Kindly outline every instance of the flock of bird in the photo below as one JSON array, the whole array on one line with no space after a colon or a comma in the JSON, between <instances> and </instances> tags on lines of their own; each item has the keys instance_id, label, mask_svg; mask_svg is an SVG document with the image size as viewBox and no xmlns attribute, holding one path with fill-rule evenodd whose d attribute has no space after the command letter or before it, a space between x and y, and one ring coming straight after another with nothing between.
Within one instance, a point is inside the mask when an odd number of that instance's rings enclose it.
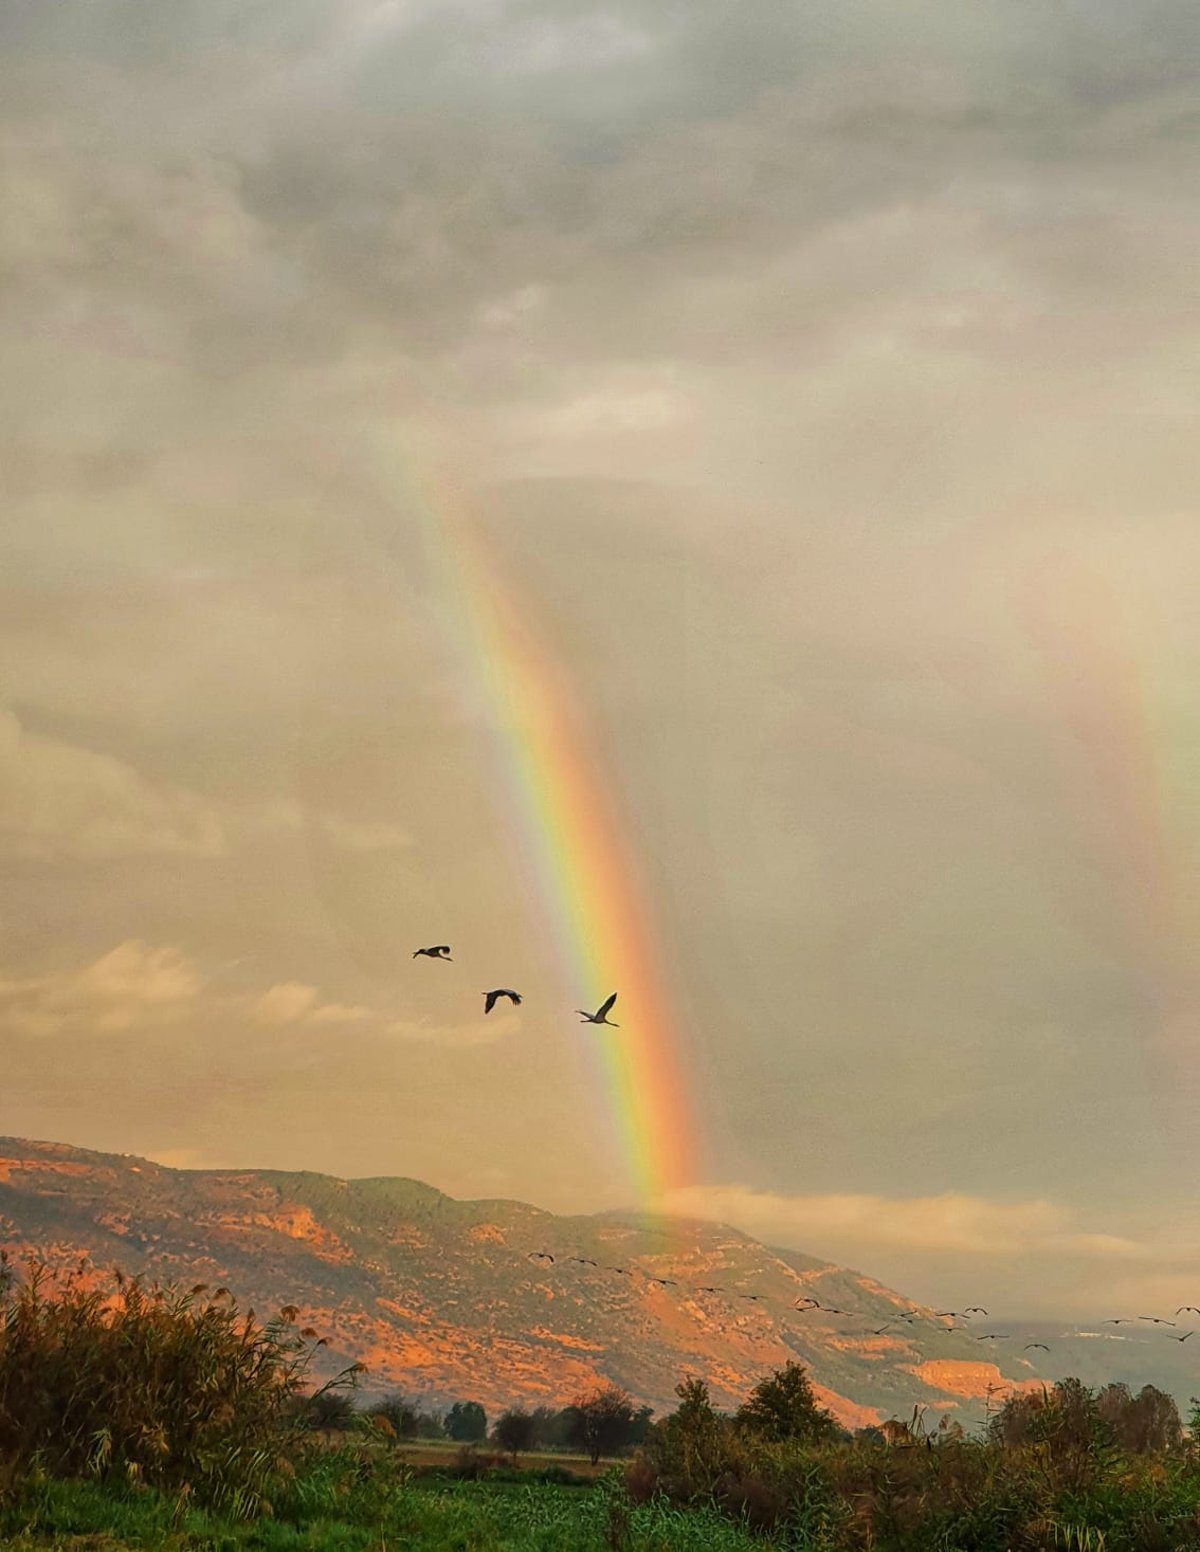
<instances>
[{"instance_id":1,"label":"flock of bird","mask_svg":"<svg viewBox=\"0 0 1200 1552\"><path fill-rule=\"evenodd\" d=\"M616 1028L620 1026L606 1017L618 997L614 991L593 1014L581 1009L576 1010L584 1022ZM521 994L509 988L496 988L483 992L485 1015L490 1013L500 998L508 998L514 1006L520 1005L523 999ZM412 957L424 957L443 962L453 962L450 945L440 944L414 950Z\"/></svg>"},{"instance_id":2,"label":"flock of bird","mask_svg":"<svg viewBox=\"0 0 1200 1552\"><path fill-rule=\"evenodd\" d=\"M862 1338L883 1336L903 1324L909 1327L932 1326L945 1333L958 1332L970 1335L983 1344L1013 1340L1013 1333L993 1331L976 1334L967 1328L974 1316L988 1317L988 1310L980 1306L968 1306L961 1310L940 1310L923 1313L914 1309L899 1311L880 1327L869 1327L861 1331L846 1331L845 1335ZM731 1299L764 1304L777 1303L764 1295L726 1287L718 1284L701 1284L640 1272L646 1282L664 1288L681 1288L691 1293L724 1294ZM629 1277L636 1275L633 1268L602 1263L592 1258L575 1254L557 1257L548 1250L530 1251L525 1259L546 1267L562 1262ZM822 1302L812 1295L805 1295L795 1300L788 1308L803 1315L819 1311L825 1315L848 1319L865 1318L862 1313ZM1177 1321L1149 1315L1133 1317L1114 1317L1100 1323L1115 1326L1143 1322L1156 1326L1177 1327ZM1040 1351L1049 1354L1051 1347L1043 1341L1029 1341L1022 1346L1022 1352ZM1193 1328L1178 1335L1167 1333L1168 1339L1183 1343L1196 1333ZM1184 1305L1175 1310L1176 1317L1187 1312L1200 1316L1200 1307Z\"/></svg>"},{"instance_id":3,"label":"flock of bird","mask_svg":"<svg viewBox=\"0 0 1200 1552\"><path fill-rule=\"evenodd\" d=\"M931 1323L944 1332L966 1332L966 1324L975 1316L987 1317L988 1311L980 1306L968 1306L963 1311L946 1310L924 1315L911 1311L899 1312L882 1326L849 1335L882 1337L902 1323L912 1326ZM857 1312L823 1304L814 1297L806 1296L795 1301L791 1308L802 1314L818 1311L835 1317L860 1318ZM731 1298L756 1303L771 1303L765 1295L729 1289L713 1284L691 1284L693 1293L726 1294ZM593 1014L581 1009L575 1010L585 1023L616 1028L621 1027L607 1017L617 999L614 991ZM484 1015L490 1014L499 999L506 998L516 1007L522 1003L522 995L513 989L500 987L484 991ZM1177 1320L1140 1314L1136 1317L1114 1317L1102 1321L1101 1325L1136 1325L1139 1321L1158 1326L1177 1328ZM633 1268L603 1265L590 1257L572 1255L564 1258L565 1262L629 1277L634 1275ZM437 944L415 950L412 956L453 963L450 944ZM976 1335L974 1339L985 1344L1012 1340L1011 1333L987 1332ZM547 1266L557 1264L558 1257L547 1251L529 1252L528 1260ZM665 1288L685 1286L678 1280L643 1273L648 1283ZM1051 1353L1049 1344L1039 1341L1024 1343L1022 1351ZM1167 1333L1169 1339L1184 1344L1195 1332L1193 1328L1177 1335ZM1200 1307L1184 1305L1175 1310L1176 1317L1187 1312L1200 1316Z\"/></svg>"}]
</instances>

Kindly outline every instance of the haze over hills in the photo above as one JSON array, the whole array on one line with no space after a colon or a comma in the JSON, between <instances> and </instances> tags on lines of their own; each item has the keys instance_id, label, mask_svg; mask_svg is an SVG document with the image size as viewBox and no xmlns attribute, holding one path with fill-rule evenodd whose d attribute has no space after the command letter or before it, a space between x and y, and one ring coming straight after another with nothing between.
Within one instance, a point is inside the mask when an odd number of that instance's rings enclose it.
<instances>
[{"instance_id":1,"label":"haze over hills","mask_svg":"<svg viewBox=\"0 0 1200 1552\"><path fill-rule=\"evenodd\" d=\"M1039 1371L1019 1352L994 1353L970 1331L949 1331L926 1310L868 1277L793 1251L770 1248L731 1228L701 1221L651 1220L634 1215L556 1216L518 1201L458 1201L419 1181L397 1178L345 1180L307 1172L176 1170L139 1158L11 1138L0 1140L0 1246L16 1257L35 1255L61 1270L80 1261L174 1281L228 1285L242 1302L264 1313L292 1301L329 1341L331 1361L367 1363L370 1390L400 1389L438 1405L459 1397L478 1398L491 1410L514 1402L560 1404L600 1378L614 1380L659 1412L674 1405L674 1386L687 1373L708 1379L717 1405L734 1406L763 1374L794 1357L807 1364L824 1403L850 1427L909 1412L915 1403L975 1421L988 1396L1072 1371L1064 1344ZM1195 1386L1190 1359L1171 1343L1176 1394ZM1104 1345L1125 1363L1151 1354L1145 1342ZM1102 1378L1164 1379L1136 1364ZM851 1314L794 1308L808 1296Z\"/></svg>"}]
</instances>

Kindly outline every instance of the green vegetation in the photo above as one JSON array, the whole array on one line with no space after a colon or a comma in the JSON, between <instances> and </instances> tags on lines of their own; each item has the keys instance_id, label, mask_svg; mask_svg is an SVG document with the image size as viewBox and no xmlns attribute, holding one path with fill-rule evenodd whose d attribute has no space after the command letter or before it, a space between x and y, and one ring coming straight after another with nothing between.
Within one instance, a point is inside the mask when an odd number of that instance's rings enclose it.
<instances>
[{"instance_id":1,"label":"green vegetation","mask_svg":"<svg viewBox=\"0 0 1200 1552\"><path fill-rule=\"evenodd\" d=\"M22 1552L52 1548L99 1552L162 1547L180 1552L396 1552L917 1552L1190 1552L1200 1546L1200 1407L1187 1437L1172 1399L1153 1387L1091 1389L1074 1379L1008 1401L974 1440L953 1425L926 1430L918 1411L909 1423L848 1435L819 1407L803 1368L793 1362L760 1383L734 1417L716 1412L702 1379L681 1382L675 1411L653 1424L615 1387L602 1387L565 1408L501 1412L490 1435L503 1454L479 1451L488 1423L478 1402L460 1402L442 1423L398 1395L358 1409L348 1394L352 1370L314 1395L303 1394L316 1334L297 1330L292 1308L264 1324L238 1311L224 1290L179 1292L122 1279L98 1288L78 1274L50 1290L39 1268L17 1286L0 1263L0 1546ZM537 1443L577 1444L593 1459L621 1448L627 1457L596 1478L565 1456L528 1457ZM443 1435L440 1463L417 1466L422 1428Z\"/></svg>"}]
</instances>

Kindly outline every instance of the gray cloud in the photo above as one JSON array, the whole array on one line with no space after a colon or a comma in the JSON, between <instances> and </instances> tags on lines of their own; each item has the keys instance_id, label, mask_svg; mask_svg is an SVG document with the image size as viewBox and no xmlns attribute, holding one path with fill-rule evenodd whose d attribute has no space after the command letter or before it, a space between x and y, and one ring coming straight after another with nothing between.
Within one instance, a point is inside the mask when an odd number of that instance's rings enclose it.
<instances>
[{"instance_id":1,"label":"gray cloud","mask_svg":"<svg viewBox=\"0 0 1200 1552\"><path fill-rule=\"evenodd\" d=\"M563 1202L610 1203L624 1192L585 1056L538 1014L494 1051L441 981L409 979L411 939L461 940L472 972L527 987L529 1008L569 1001L495 755L496 710L481 693L447 567L444 505L459 484L464 532L486 534L534 631L573 689L640 859L686 1046L706 1179L776 1196L1047 1198L1092 1226L1171 1186L1169 1160L1125 1163L1168 1108L1185 1131L1196 1099L1187 1035L1200 1002L1182 964L1195 920L1192 685L1200 647L1188 585L1196 555L1195 7L1175 3L789 5L492 3L67 4L0 15L3 158L0 611L7 700L26 733L0 744L10 876L0 891L16 979L65 974L122 941L173 942L209 962L253 950L270 988L320 988L329 1015L304 1038L363 1031L354 1009L387 1007L431 1118L440 1103L490 1154L463 1161L430 1120L405 1168L465 1188L503 1152L509 1189L545 1199L536 1136L550 1069L565 1113L592 1117L585 1159L562 1130ZM269 1067L223 1093L219 1062L181 1040L179 1091L209 1096L195 1134L160 1068L161 1147L213 1158L243 1136ZM282 1110L256 1133L255 1160L385 1173L393 1152L304 1096L302 1064L287 1097L308 1117L309 1157ZM382 1084L312 1054L327 1094L402 1105L404 1063L387 1057ZM11 1074L12 1131L53 1129L33 1054ZM472 1062L509 1109L488 1128L467 1100ZM61 1119L96 1142L81 1089Z\"/></svg>"}]
</instances>

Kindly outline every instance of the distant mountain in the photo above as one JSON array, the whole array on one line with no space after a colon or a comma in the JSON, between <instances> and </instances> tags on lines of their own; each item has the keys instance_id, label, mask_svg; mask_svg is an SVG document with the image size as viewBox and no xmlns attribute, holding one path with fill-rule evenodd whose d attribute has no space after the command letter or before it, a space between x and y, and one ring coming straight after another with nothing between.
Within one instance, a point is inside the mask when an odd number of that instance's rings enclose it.
<instances>
[{"instance_id":1,"label":"distant mountain","mask_svg":"<svg viewBox=\"0 0 1200 1552\"><path fill-rule=\"evenodd\" d=\"M807 1365L823 1403L849 1427L910 1413L915 1403L975 1420L987 1399L1035 1382L1032 1366L1004 1353L998 1359L970 1333L948 1331L925 1309L863 1275L790 1251L769 1248L730 1228L699 1221L647 1219L621 1213L562 1218L515 1201L457 1201L418 1181L399 1178L344 1180L305 1172L176 1170L141 1159L12 1138L0 1140L0 1245L16 1257L33 1254L61 1270L80 1261L183 1283L227 1284L242 1302L265 1314L291 1301L328 1339L333 1362L364 1361L370 1390L400 1389L437 1405L458 1398L478 1398L490 1410L512 1403L561 1404L599 1379L614 1380L658 1412L674 1406L674 1386L688 1373L705 1378L719 1407L735 1406L759 1378L793 1357ZM794 1308L806 1297L849 1314Z\"/></svg>"}]
</instances>

